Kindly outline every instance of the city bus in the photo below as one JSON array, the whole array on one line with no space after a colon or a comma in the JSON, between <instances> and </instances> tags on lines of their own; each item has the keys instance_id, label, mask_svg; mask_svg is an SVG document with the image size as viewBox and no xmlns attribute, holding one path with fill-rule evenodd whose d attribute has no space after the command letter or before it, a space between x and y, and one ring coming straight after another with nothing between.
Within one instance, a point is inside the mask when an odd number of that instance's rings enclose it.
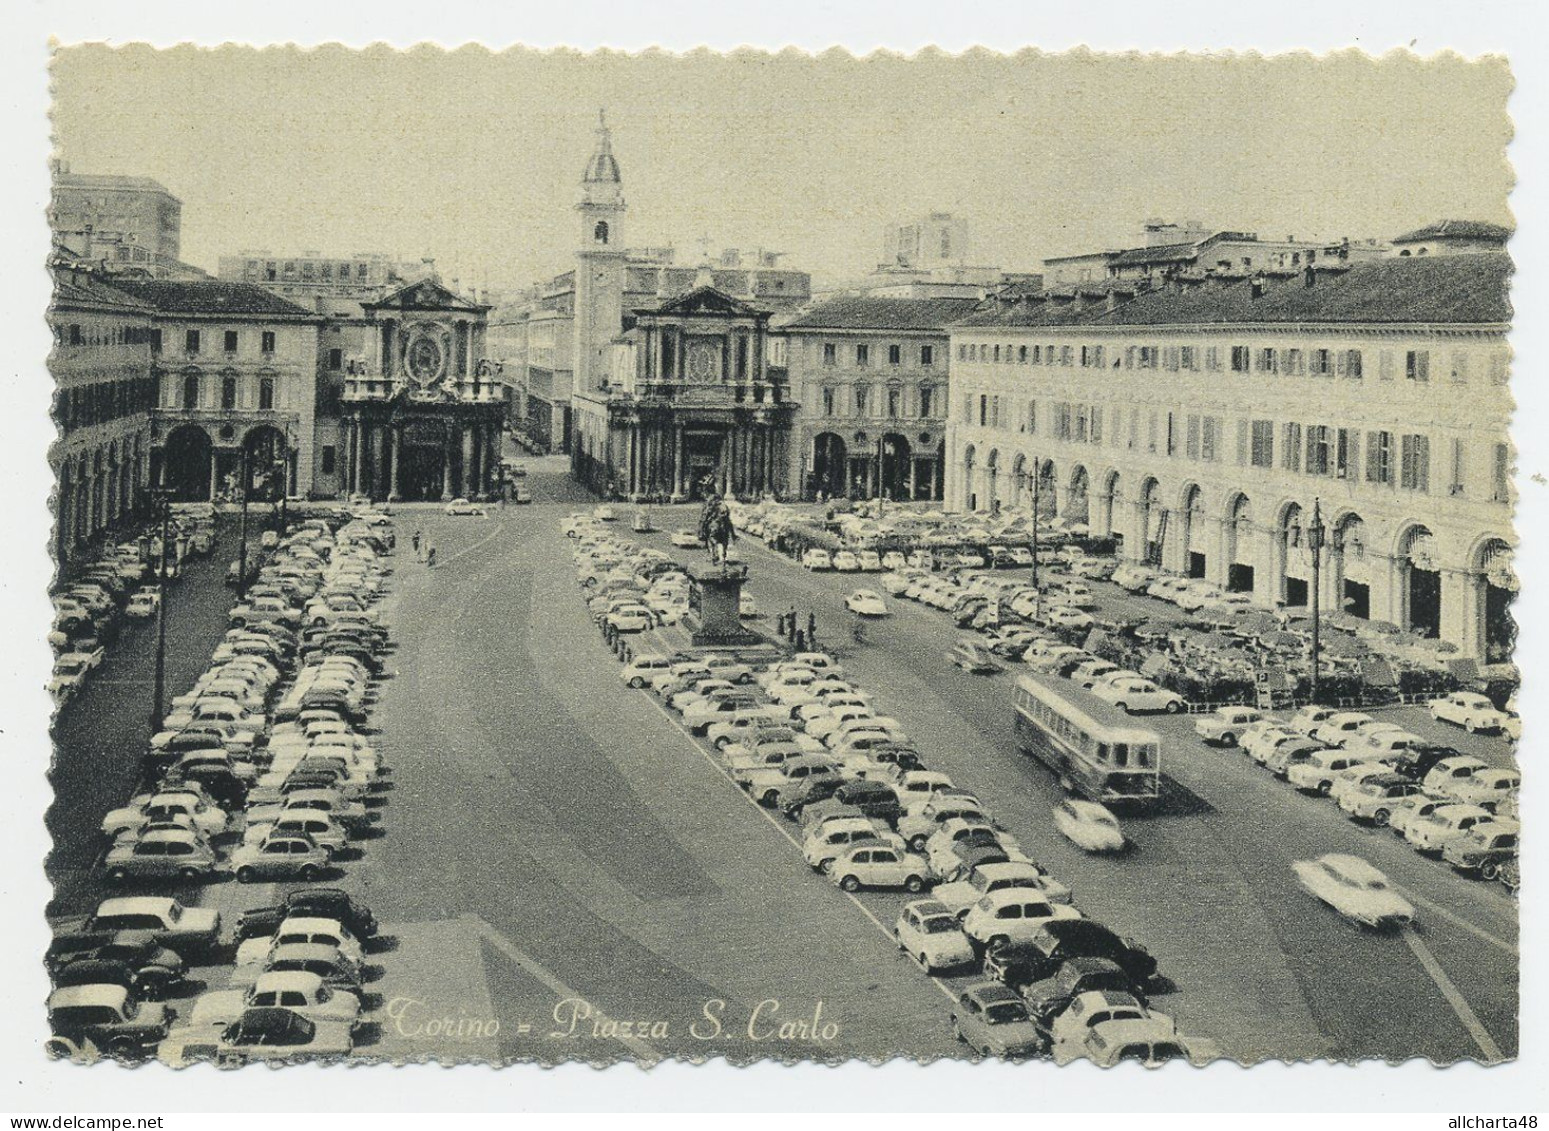
<instances>
[{"instance_id":1,"label":"city bus","mask_svg":"<svg viewBox=\"0 0 1549 1131\"><path fill-rule=\"evenodd\" d=\"M1134 725L1130 717L1070 682L1030 673L1019 677L1014 693L1016 740L1021 751L1043 762L1059 776L1064 787L1098 803L1143 806L1158 799L1160 788L1161 739L1155 731Z\"/></svg>"}]
</instances>

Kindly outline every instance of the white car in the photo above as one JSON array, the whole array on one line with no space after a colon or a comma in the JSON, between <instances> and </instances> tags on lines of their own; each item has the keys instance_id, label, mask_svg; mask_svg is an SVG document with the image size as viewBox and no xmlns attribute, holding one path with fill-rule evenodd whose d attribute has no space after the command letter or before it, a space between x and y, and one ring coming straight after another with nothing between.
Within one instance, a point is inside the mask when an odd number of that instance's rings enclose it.
<instances>
[{"instance_id":1,"label":"white car","mask_svg":"<svg viewBox=\"0 0 1549 1131\"><path fill-rule=\"evenodd\" d=\"M1496 709L1489 699L1483 695L1469 692L1457 692L1431 701L1429 707L1432 718L1438 721L1448 722L1461 727L1470 733L1485 731L1499 732L1505 727L1507 720L1505 713Z\"/></svg>"},{"instance_id":2,"label":"white car","mask_svg":"<svg viewBox=\"0 0 1549 1131\"><path fill-rule=\"evenodd\" d=\"M1063 801L1053 807L1052 816L1055 826L1062 835L1085 851L1093 853L1122 851L1128 842L1114 814L1099 802L1072 798Z\"/></svg>"},{"instance_id":3,"label":"white car","mask_svg":"<svg viewBox=\"0 0 1549 1131\"><path fill-rule=\"evenodd\" d=\"M1079 994L1053 1019L1050 1029L1051 1052L1057 1064L1064 1064L1087 1055L1087 1043L1093 1034L1139 1029L1142 1025L1153 1041L1176 1038L1176 1026L1171 1017L1150 1010L1133 994L1115 990L1091 990Z\"/></svg>"},{"instance_id":4,"label":"white car","mask_svg":"<svg viewBox=\"0 0 1549 1131\"><path fill-rule=\"evenodd\" d=\"M883 567L882 558L874 551L861 551L857 555L860 571L879 572Z\"/></svg>"},{"instance_id":5,"label":"white car","mask_svg":"<svg viewBox=\"0 0 1549 1131\"><path fill-rule=\"evenodd\" d=\"M802 559L802 566L809 571L822 571L833 570L835 567L833 559L827 551L819 548L813 548L806 551Z\"/></svg>"},{"instance_id":6,"label":"white car","mask_svg":"<svg viewBox=\"0 0 1549 1131\"><path fill-rule=\"evenodd\" d=\"M606 623L618 632L647 632L653 625L654 621L653 614L643 605L625 605L609 613L606 618Z\"/></svg>"},{"instance_id":7,"label":"white car","mask_svg":"<svg viewBox=\"0 0 1549 1131\"><path fill-rule=\"evenodd\" d=\"M1509 769L1493 769L1478 771L1454 785L1448 786L1447 792L1461 803L1477 805L1494 810L1499 802L1521 786L1521 774Z\"/></svg>"},{"instance_id":8,"label":"white car","mask_svg":"<svg viewBox=\"0 0 1549 1131\"><path fill-rule=\"evenodd\" d=\"M1373 755L1354 754L1338 749L1329 749L1314 753L1310 758L1289 767L1286 777L1291 784L1300 790L1325 796L1330 794L1337 779L1343 772L1362 765L1379 763L1380 759Z\"/></svg>"},{"instance_id":9,"label":"white car","mask_svg":"<svg viewBox=\"0 0 1549 1131\"><path fill-rule=\"evenodd\" d=\"M621 680L630 688L639 689L661 674L670 671L673 666L671 657L660 654L646 654L637 656L624 666L620 674Z\"/></svg>"},{"instance_id":10,"label":"white car","mask_svg":"<svg viewBox=\"0 0 1549 1131\"><path fill-rule=\"evenodd\" d=\"M1454 803L1436 806L1428 815L1414 817L1405 824L1404 833L1406 841L1420 853L1440 853L1450 841L1462 835L1479 823L1493 819L1493 814L1479 806Z\"/></svg>"},{"instance_id":11,"label":"white car","mask_svg":"<svg viewBox=\"0 0 1549 1131\"><path fill-rule=\"evenodd\" d=\"M460 498L450 501L445 508L445 514L456 516L485 516L486 512L484 507L465 498Z\"/></svg>"},{"instance_id":12,"label":"white car","mask_svg":"<svg viewBox=\"0 0 1549 1131\"><path fill-rule=\"evenodd\" d=\"M855 553L848 551L839 551L832 556L832 568L838 572L857 572L861 568L859 559Z\"/></svg>"},{"instance_id":13,"label":"white car","mask_svg":"<svg viewBox=\"0 0 1549 1131\"><path fill-rule=\"evenodd\" d=\"M160 606L160 593L156 588L147 587L136 592L131 598L126 608L127 615L138 618L155 615Z\"/></svg>"},{"instance_id":14,"label":"white car","mask_svg":"<svg viewBox=\"0 0 1549 1131\"><path fill-rule=\"evenodd\" d=\"M1490 770L1489 764L1476 757L1461 755L1443 759L1430 769L1423 782L1428 792L1450 796L1454 795L1455 790L1467 780L1476 774Z\"/></svg>"},{"instance_id":15,"label":"white car","mask_svg":"<svg viewBox=\"0 0 1549 1131\"><path fill-rule=\"evenodd\" d=\"M57 702L63 702L84 687L91 667L80 654L71 653L61 656L56 662L46 689Z\"/></svg>"},{"instance_id":16,"label":"white car","mask_svg":"<svg viewBox=\"0 0 1549 1131\"><path fill-rule=\"evenodd\" d=\"M1045 896L1031 889L1014 887L986 893L963 917L963 930L977 945L993 949L1005 943L1031 940L1045 924L1053 920L1081 918L1081 913L1070 905L1053 903Z\"/></svg>"},{"instance_id":17,"label":"white car","mask_svg":"<svg viewBox=\"0 0 1549 1131\"><path fill-rule=\"evenodd\" d=\"M194 1004L189 1021L189 1028L221 1027L233 1023L249 1008L284 1007L313 1022L358 1023L361 1012L361 1002L358 996L347 991L330 989L319 975L302 971L286 971L261 974L255 983L244 992L238 989L217 991L201 995Z\"/></svg>"},{"instance_id":18,"label":"white car","mask_svg":"<svg viewBox=\"0 0 1549 1131\"><path fill-rule=\"evenodd\" d=\"M1314 860L1295 861L1292 866L1298 880L1307 891L1346 917L1374 928L1409 925L1414 919L1414 908L1392 889L1383 873L1359 857L1332 852Z\"/></svg>"},{"instance_id":19,"label":"white car","mask_svg":"<svg viewBox=\"0 0 1549 1131\"><path fill-rule=\"evenodd\" d=\"M1067 605L1057 605L1050 607L1045 607L1041 620L1050 627L1080 629L1091 628L1095 622L1093 616Z\"/></svg>"},{"instance_id":20,"label":"white car","mask_svg":"<svg viewBox=\"0 0 1549 1131\"><path fill-rule=\"evenodd\" d=\"M1371 716L1358 712L1339 712L1330 715L1316 725L1310 735L1330 746L1341 746L1356 734L1362 726L1375 721Z\"/></svg>"},{"instance_id":21,"label":"white car","mask_svg":"<svg viewBox=\"0 0 1549 1131\"><path fill-rule=\"evenodd\" d=\"M845 606L848 610L861 616L878 617L889 615L882 597L874 591L867 589L858 589L845 596Z\"/></svg>"},{"instance_id":22,"label":"white car","mask_svg":"<svg viewBox=\"0 0 1549 1131\"><path fill-rule=\"evenodd\" d=\"M901 888L912 893L924 891L929 875L928 865L923 858L890 845L864 842L851 848L835 859L829 871L830 879L843 890L853 892L862 888Z\"/></svg>"},{"instance_id":23,"label":"white car","mask_svg":"<svg viewBox=\"0 0 1549 1131\"><path fill-rule=\"evenodd\" d=\"M1184 708L1184 701L1177 693L1161 688L1149 679L1130 675L1117 675L1095 685L1091 690L1094 696L1129 713L1161 711L1171 714L1180 713Z\"/></svg>"},{"instance_id":24,"label":"white car","mask_svg":"<svg viewBox=\"0 0 1549 1131\"><path fill-rule=\"evenodd\" d=\"M1197 717L1194 723L1194 730L1205 742L1226 746L1234 746L1243 740L1244 733L1250 726L1263 720L1263 714L1256 709L1240 706L1227 706L1218 709L1210 714Z\"/></svg>"},{"instance_id":25,"label":"white car","mask_svg":"<svg viewBox=\"0 0 1549 1131\"><path fill-rule=\"evenodd\" d=\"M804 859L814 871L827 871L836 859L854 846L863 843L890 846L901 852L905 850L903 840L881 823L864 817L844 817L834 820L830 820L809 830L804 838L802 847Z\"/></svg>"},{"instance_id":26,"label":"white car","mask_svg":"<svg viewBox=\"0 0 1549 1131\"><path fill-rule=\"evenodd\" d=\"M1310 736L1315 736L1318 727L1338 713L1336 709L1309 704L1298 709L1284 724L1285 728Z\"/></svg>"},{"instance_id":27,"label":"white car","mask_svg":"<svg viewBox=\"0 0 1549 1131\"><path fill-rule=\"evenodd\" d=\"M699 548L701 544L696 532L687 528L681 528L674 531L670 536L670 543L674 548L694 549Z\"/></svg>"},{"instance_id":28,"label":"white car","mask_svg":"<svg viewBox=\"0 0 1549 1131\"><path fill-rule=\"evenodd\" d=\"M955 916L962 917L989 892L1015 888L1035 890L1050 902L1068 904L1072 902L1072 893L1068 887L1043 871L1040 866L1029 860L1009 860L1003 862L978 864L966 869L961 866L933 890L933 896Z\"/></svg>"},{"instance_id":29,"label":"white car","mask_svg":"<svg viewBox=\"0 0 1549 1131\"><path fill-rule=\"evenodd\" d=\"M972 944L964 933L958 920L945 906L934 900L919 900L905 905L895 923L894 936L900 948L916 960L927 973L964 966L972 962L975 956Z\"/></svg>"},{"instance_id":30,"label":"white car","mask_svg":"<svg viewBox=\"0 0 1549 1131\"><path fill-rule=\"evenodd\" d=\"M614 507L607 504L601 504L594 508L592 517L598 521L603 522L612 522L616 520L617 515Z\"/></svg>"}]
</instances>

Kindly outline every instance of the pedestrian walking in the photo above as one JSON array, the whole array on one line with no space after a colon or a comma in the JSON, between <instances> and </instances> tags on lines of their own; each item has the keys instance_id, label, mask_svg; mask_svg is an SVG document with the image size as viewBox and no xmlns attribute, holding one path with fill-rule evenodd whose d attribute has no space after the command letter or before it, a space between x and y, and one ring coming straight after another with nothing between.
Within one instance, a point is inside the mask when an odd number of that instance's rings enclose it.
<instances>
[{"instance_id":1,"label":"pedestrian walking","mask_svg":"<svg viewBox=\"0 0 1549 1131\"><path fill-rule=\"evenodd\" d=\"M416 530L412 537L412 543L415 554L417 560L420 560L421 556L420 552L421 546L421 532Z\"/></svg>"},{"instance_id":2,"label":"pedestrian walking","mask_svg":"<svg viewBox=\"0 0 1549 1131\"><path fill-rule=\"evenodd\" d=\"M794 636L794 647L797 652L807 651L805 633L800 629L796 629Z\"/></svg>"},{"instance_id":3,"label":"pedestrian walking","mask_svg":"<svg viewBox=\"0 0 1549 1131\"><path fill-rule=\"evenodd\" d=\"M807 621L807 639L810 646L814 649L816 648L816 629L815 614L809 610L809 615Z\"/></svg>"},{"instance_id":4,"label":"pedestrian walking","mask_svg":"<svg viewBox=\"0 0 1549 1131\"><path fill-rule=\"evenodd\" d=\"M785 633L788 640L794 642L796 629L797 614L793 603L786 615L786 624Z\"/></svg>"},{"instance_id":5,"label":"pedestrian walking","mask_svg":"<svg viewBox=\"0 0 1549 1131\"><path fill-rule=\"evenodd\" d=\"M426 549L426 563L429 568L434 568L436 561L437 551L435 546L427 542Z\"/></svg>"}]
</instances>

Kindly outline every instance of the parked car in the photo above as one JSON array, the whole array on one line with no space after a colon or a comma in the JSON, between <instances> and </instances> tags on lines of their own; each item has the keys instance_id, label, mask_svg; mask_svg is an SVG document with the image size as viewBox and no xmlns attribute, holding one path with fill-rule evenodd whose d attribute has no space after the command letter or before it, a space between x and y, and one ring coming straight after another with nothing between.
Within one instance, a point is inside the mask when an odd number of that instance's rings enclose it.
<instances>
[{"instance_id":1,"label":"parked car","mask_svg":"<svg viewBox=\"0 0 1549 1131\"><path fill-rule=\"evenodd\" d=\"M1435 807L1428 815L1414 817L1406 823L1404 830L1405 840L1419 852L1441 854L1449 841L1463 835L1476 825L1493 819L1493 814L1478 806L1453 803Z\"/></svg>"},{"instance_id":2,"label":"parked car","mask_svg":"<svg viewBox=\"0 0 1549 1131\"><path fill-rule=\"evenodd\" d=\"M818 548L811 548L804 553L802 560L803 567L809 571L829 571L834 569L834 562L828 551Z\"/></svg>"},{"instance_id":3,"label":"parked car","mask_svg":"<svg viewBox=\"0 0 1549 1131\"><path fill-rule=\"evenodd\" d=\"M1115 675L1093 687L1092 695L1128 713L1161 711L1170 714L1180 713L1185 707L1184 699L1176 693L1160 687L1151 680L1131 675Z\"/></svg>"},{"instance_id":4,"label":"parked car","mask_svg":"<svg viewBox=\"0 0 1549 1131\"><path fill-rule=\"evenodd\" d=\"M1470 733L1481 732L1501 732L1507 723L1507 715L1496 708L1486 696L1472 692L1460 691L1429 701L1429 711L1434 720L1448 722L1460 727Z\"/></svg>"},{"instance_id":5,"label":"parked car","mask_svg":"<svg viewBox=\"0 0 1549 1131\"><path fill-rule=\"evenodd\" d=\"M1130 993L1144 1005L1145 997L1128 973L1112 960L1100 957L1075 957L1066 961L1049 977L1027 985L1021 992L1033 1021L1046 1031L1053 1021L1081 994L1098 991Z\"/></svg>"},{"instance_id":6,"label":"parked car","mask_svg":"<svg viewBox=\"0 0 1549 1131\"><path fill-rule=\"evenodd\" d=\"M358 938L368 938L376 934L378 925L371 912L347 893L337 888L314 887L292 890L278 905L254 909L242 914L237 921L236 938L239 943L247 939L273 935L288 917L307 915L335 920L349 929Z\"/></svg>"},{"instance_id":7,"label":"parked car","mask_svg":"<svg viewBox=\"0 0 1549 1131\"><path fill-rule=\"evenodd\" d=\"M1027 941L987 951L984 968L985 974L1017 989L1050 977L1066 962L1077 957L1106 958L1120 966L1137 986L1144 987L1156 976L1157 965L1153 956L1137 942L1120 936L1103 924L1091 919L1068 919L1047 922Z\"/></svg>"},{"instance_id":8,"label":"parked car","mask_svg":"<svg viewBox=\"0 0 1549 1131\"><path fill-rule=\"evenodd\" d=\"M975 953L958 920L945 906L934 900L921 900L906 904L895 923L894 936L902 950L914 957L921 967L928 972L958 968L973 962Z\"/></svg>"},{"instance_id":9,"label":"parked car","mask_svg":"<svg viewBox=\"0 0 1549 1131\"><path fill-rule=\"evenodd\" d=\"M119 985L99 984L66 986L53 990L46 1002L49 1025L54 1037L78 1046L88 1043L110 1054L131 1057L144 1056L168 1034L172 1015L166 1004L139 1002L129 989Z\"/></svg>"},{"instance_id":10,"label":"parked car","mask_svg":"<svg viewBox=\"0 0 1549 1131\"><path fill-rule=\"evenodd\" d=\"M956 666L971 674L992 674L1005 670L984 645L972 639L961 638L947 654L948 660Z\"/></svg>"},{"instance_id":11,"label":"parked car","mask_svg":"<svg viewBox=\"0 0 1549 1131\"><path fill-rule=\"evenodd\" d=\"M863 843L849 849L834 860L829 873L833 882L843 890L853 892L862 888L901 888L912 893L923 891L928 877L928 866L923 858L889 845L874 845Z\"/></svg>"},{"instance_id":12,"label":"parked car","mask_svg":"<svg viewBox=\"0 0 1549 1131\"><path fill-rule=\"evenodd\" d=\"M1030 1018L1024 1001L1006 986L991 982L973 984L960 993L951 1010L951 1023L954 1036L980 1055L1011 1058L1036 1056L1043 1048L1043 1037Z\"/></svg>"},{"instance_id":13,"label":"parked car","mask_svg":"<svg viewBox=\"0 0 1549 1131\"><path fill-rule=\"evenodd\" d=\"M846 609L861 616L872 617L888 616L888 610L881 596L871 589L857 589L846 595L844 601Z\"/></svg>"},{"instance_id":14,"label":"parked car","mask_svg":"<svg viewBox=\"0 0 1549 1131\"><path fill-rule=\"evenodd\" d=\"M329 852L303 834L277 833L270 835L260 842L243 844L232 853L231 864L238 881L243 883L256 882L262 879L298 879L306 883L317 879L330 862Z\"/></svg>"},{"instance_id":15,"label":"parked car","mask_svg":"<svg viewBox=\"0 0 1549 1131\"><path fill-rule=\"evenodd\" d=\"M1467 832L1446 842L1442 849L1442 859L1460 872L1477 875L1486 881L1500 878L1503 866L1518 860L1520 825L1516 820L1494 819L1476 823Z\"/></svg>"},{"instance_id":16,"label":"parked car","mask_svg":"<svg viewBox=\"0 0 1549 1131\"><path fill-rule=\"evenodd\" d=\"M291 1008L256 1007L244 1012L240 1019L224 1028L209 1026L183 1026L162 1041L157 1057L176 1068L202 1059L229 1065L255 1061L284 1062L320 1059L347 1055L353 1048L351 1025L345 1022L313 1021Z\"/></svg>"},{"instance_id":17,"label":"parked car","mask_svg":"<svg viewBox=\"0 0 1549 1131\"><path fill-rule=\"evenodd\" d=\"M1081 913L1069 905L1052 903L1043 895L1030 889L1012 888L987 893L963 917L964 932L979 946L991 951L1008 943L1029 941L1045 923L1056 920L1081 918Z\"/></svg>"},{"instance_id":18,"label":"parked car","mask_svg":"<svg viewBox=\"0 0 1549 1131\"><path fill-rule=\"evenodd\" d=\"M1235 746L1241 743L1245 730L1264 719L1263 713L1253 708L1238 706L1225 706L1207 715L1198 716L1194 723L1195 733L1208 743L1226 746Z\"/></svg>"}]
</instances>

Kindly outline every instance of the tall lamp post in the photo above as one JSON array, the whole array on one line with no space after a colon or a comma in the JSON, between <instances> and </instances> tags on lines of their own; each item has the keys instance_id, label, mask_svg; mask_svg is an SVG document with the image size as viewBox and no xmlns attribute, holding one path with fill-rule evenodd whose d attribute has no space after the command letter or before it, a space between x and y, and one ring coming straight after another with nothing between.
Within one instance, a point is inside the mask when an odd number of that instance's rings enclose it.
<instances>
[{"instance_id":1,"label":"tall lamp post","mask_svg":"<svg viewBox=\"0 0 1549 1131\"><path fill-rule=\"evenodd\" d=\"M1311 618L1312 622L1310 691L1312 701L1315 705L1320 699L1320 607L1321 555L1325 540L1326 531L1321 518L1320 500L1315 498L1313 518L1307 530L1308 547L1312 557L1311 571L1312 575Z\"/></svg>"},{"instance_id":2,"label":"tall lamp post","mask_svg":"<svg viewBox=\"0 0 1549 1131\"><path fill-rule=\"evenodd\" d=\"M1041 618L1042 611L1042 593L1039 583L1039 532L1041 512L1040 498L1041 484L1041 461L1035 458L1033 462L1032 524L1031 552L1033 560L1031 578L1036 595L1035 600L1036 611Z\"/></svg>"},{"instance_id":3,"label":"tall lamp post","mask_svg":"<svg viewBox=\"0 0 1549 1131\"><path fill-rule=\"evenodd\" d=\"M153 506L159 508L161 520L160 557L158 573L157 629L153 687L153 702L149 718L153 735L161 731L164 719L167 595L167 568L170 537L170 523L172 491L165 487L154 487L149 491Z\"/></svg>"},{"instance_id":4,"label":"tall lamp post","mask_svg":"<svg viewBox=\"0 0 1549 1131\"><path fill-rule=\"evenodd\" d=\"M239 569L237 589L238 598L245 600L247 591L247 528L249 484L248 450L244 443L239 464L239 482L238 486L240 510L239 525L239 554L238 565Z\"/></svg>"},{"instance_id":5,"label":"tall lamp post","mask_svg":"<svg viewBox=\"0 0 1549 1131\"><path fill-rule=\"evenodd\" d=\"M274 474L278 477L279 491L279 533L282 539L287 531L287 498L289 490L289 461L287 456L283 454L274 460L273 468Z\"/></svg>"}]
</instances>

